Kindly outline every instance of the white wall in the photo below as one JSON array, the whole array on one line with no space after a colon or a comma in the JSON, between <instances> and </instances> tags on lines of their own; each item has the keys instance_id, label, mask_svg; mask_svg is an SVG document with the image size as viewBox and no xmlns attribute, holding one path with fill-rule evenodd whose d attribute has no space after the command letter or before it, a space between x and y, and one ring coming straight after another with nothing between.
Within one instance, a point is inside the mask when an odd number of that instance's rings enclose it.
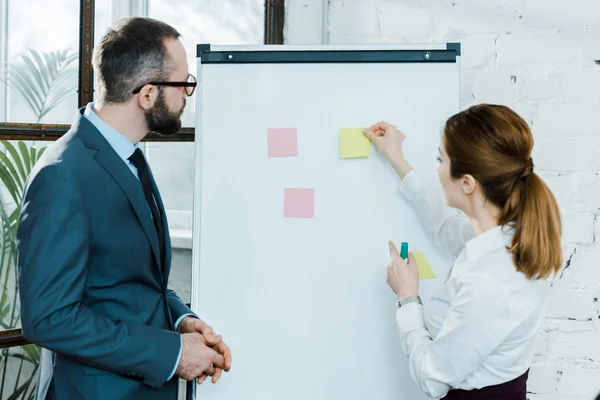
<instances>
[{"instance_id":1,"label":"white wall","mask_svg":"<svg viewBox=\"0 0 600 400\"><path fill-rule=\"evenodd\" d=\"M530 400L591 399L600 389L600 221L600 19L600 0L286 0L285 41L290 44L341 44L405 42L421 43L458 41L462 42L462 107L484 102L500 103L511 106L531 124L536 140L534 154L535 169L546 181L557 196L563 213L566 265L560 279L554 284L545 327L540 334L529 382Z\"/></svg>"}]
</instances>

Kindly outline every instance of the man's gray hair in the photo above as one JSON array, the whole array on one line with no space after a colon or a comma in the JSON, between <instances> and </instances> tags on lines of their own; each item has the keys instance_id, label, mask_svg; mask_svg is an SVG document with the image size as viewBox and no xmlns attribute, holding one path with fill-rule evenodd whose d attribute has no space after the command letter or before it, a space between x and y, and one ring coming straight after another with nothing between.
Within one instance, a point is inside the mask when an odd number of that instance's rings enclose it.
<instances>
[{"instance_id":1,"label":"man's gray hair","mask_svg":"<svg viewBox=\"0 0 600 400\"><path fill-rule=\"evenodd\" d=\"M98 100L105 103L124 103L130 99L134 90L152 81L166 81L172 70L172 63L166 53L164 43L165 39L177 39L181 36L172 26L159 21L148 18L133 17L125 19L108 31L94 50L93 63L99 93Z\"/></svg>"}]
</instances>

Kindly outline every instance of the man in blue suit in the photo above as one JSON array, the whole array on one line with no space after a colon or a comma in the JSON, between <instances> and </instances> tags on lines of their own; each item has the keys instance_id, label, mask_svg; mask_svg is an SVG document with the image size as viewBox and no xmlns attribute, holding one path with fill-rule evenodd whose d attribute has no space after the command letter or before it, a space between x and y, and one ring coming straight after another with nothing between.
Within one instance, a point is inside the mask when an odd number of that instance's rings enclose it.
<instances>
[{"instance_id":1,"label":"man in blue suit","mask_svg":"<svg viewBox=\"0 0 600 400\"><path fill-rule=\"evenodd\" d=\"M50 146L33 169L24 194L18 238L19 254L18 262L23 336L45 349L39 380L38 399L177 399L177 377L202 382L210 375L215 384L223 370L230 370L231 351L211 327L197 317L167 285L171 261L171 247L165 209L150 169L138 145L149 131L171 136L179 131L186 97L193 94L196 84L188 70L186 54L177 31L168 25L152 19L131 18L110 29L95 50L94 65L98 87L98 101L80 109L69 132Z\"/></svg>"}]
</instances>

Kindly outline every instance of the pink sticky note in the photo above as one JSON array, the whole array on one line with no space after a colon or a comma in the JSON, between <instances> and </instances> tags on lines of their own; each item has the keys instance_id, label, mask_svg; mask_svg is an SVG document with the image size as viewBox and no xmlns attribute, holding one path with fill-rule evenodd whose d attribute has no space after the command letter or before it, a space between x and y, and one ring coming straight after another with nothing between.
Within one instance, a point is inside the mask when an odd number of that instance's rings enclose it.
<instances>
[{"instance_id":1,"label":"pink sticky note","mask_svg":"<svg viewBox=\"0 0 600 400\"><path fill-rule=\"evenodd\" d=\"M268 129L268 157L277 157L296 156L298 155L297 132L297 128L277 128L273 129Z\"/></svg>"},{"instance_id":2,"label":"pink sticky note","mask_svg":"<svg viewBox=\"0 0 600 400\"><path fill-rule=\"evenodd\" d=\"M304 189L286 188L284 194L284 217L295 218L312 218L314 215L314 189Z\"/></svg>"}]
</instances>

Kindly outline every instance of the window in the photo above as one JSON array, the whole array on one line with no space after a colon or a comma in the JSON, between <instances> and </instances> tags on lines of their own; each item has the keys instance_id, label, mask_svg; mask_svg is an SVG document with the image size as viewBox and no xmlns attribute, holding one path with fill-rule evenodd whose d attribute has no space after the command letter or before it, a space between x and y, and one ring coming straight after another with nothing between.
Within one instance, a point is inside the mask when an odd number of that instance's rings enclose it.
<instances>
[{"instance_id":1,"label":"window","mask_svg":"<svg viewBox=\"0 0 600 400\"><path fill-rule=\"evenodd\" d=\"M73 117L73 108L77 100L77 74L79 7L79 0L64 0L49 2L45 0L7 0L4 30L7 34L4 42L2 58L9 64L3 72L3 79L6 92L5 101L0 104L3 109L1 113L6 121L21 122L69 123Z\"/></svg>"},{"instance_id":2,"label":"window","mask_svg":"<svg viewBox=\"0 0 600 400\"><path fill-rule=\"evenodd\" d=\"M190 73L196 75L196 44L262 44L264 40L264 0L200 0L191 2L187 0L148 0L148 16L170 24L182 35L181 39L186 49ZM194 143L147 143L145 151L151 165L169 215L170 228L177 230L191 230L194 178ZM198 91L194 95L188 98L182 121L184 127L195 127L196 98Z\"/></svg>"},{"instance_id":3,"label":"window","mask_svg":"<svg viewBox=\"0 0 600 400\"><path fill-rule=\"evenodd\" d=\"M148 0L148 16L165 22L171 25L180 32L182 41L186 49L190 73L196 76L196 44L262 44L264 40L264 0L199 0L195 1L183 0ZM195 96L192 96L189 100L182 118L183 126L190 127L195 126Z\"/></svg>"}]
</instances>

